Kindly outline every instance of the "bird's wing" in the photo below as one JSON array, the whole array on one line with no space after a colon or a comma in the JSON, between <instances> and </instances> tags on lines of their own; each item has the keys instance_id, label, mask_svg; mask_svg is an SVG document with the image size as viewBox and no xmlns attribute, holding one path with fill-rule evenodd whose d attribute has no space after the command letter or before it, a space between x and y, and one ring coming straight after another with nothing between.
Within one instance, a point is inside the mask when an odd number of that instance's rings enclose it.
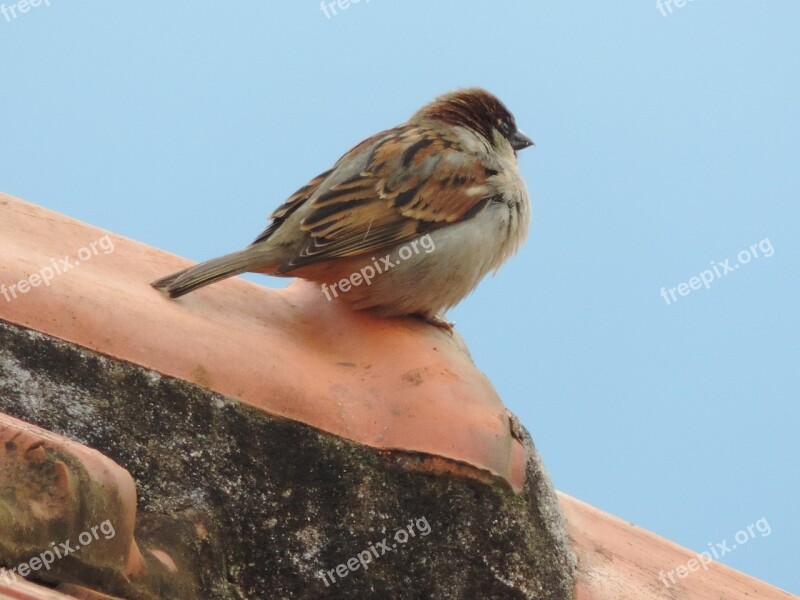
<instances>
[{"instance_id":1,"label":"bird's wing","mask_svg":"<svg viewBox=\"0 0 800 600\"><path fill-rule=\"evenodd\" d=\"M270 215L271 223L252 243L257 244L266 241L284 222L290 215L315 193L318 188L334 170L333 168L323 172L293 194Z\"/></svg>"},{"instance_id":2,"label":"bird's wing","mask_svg":"<svg viewBox=\"0 0 800 600\"><path fill-rule=\"evenodd\" d=\"M323 186L330 176L335 175L332 179L336 179L337 169L343 165L347 160L357 156L377 143L382 138L392 134L395 130L389 130L365 139L341 157L333 167L317 176L308 183L299 189L277 208L273 212L269 217L272 221L268 227L253 241L253 245L266 241L290 216L316 193Z\"/></svg>"},{"instance_id":3,"label":"bird's wing","mask_svg":"<svg viewBox=\"0 0 800 600\"><path fill-rule=\"evenodd\" d=\"M312 197L310 209L300 225L307 234L308 240L297 255L277 270L286 273L300 267L337 258L371 253L396 245L420 235L471 216L481 209L492 197L492 187L486 181L497 172L485 166L475 154L464 151L457 142L430 128L409 126L392 131L391 135L372 138L371 147L361 144L338 162L331 177L336 177L336 169L344 169L348 163L348 156L368 152L365 168L358 173L331 186ZM276 211L277 219L283 218L292 208L292 199Z\"/></svg>"}]
</instances>

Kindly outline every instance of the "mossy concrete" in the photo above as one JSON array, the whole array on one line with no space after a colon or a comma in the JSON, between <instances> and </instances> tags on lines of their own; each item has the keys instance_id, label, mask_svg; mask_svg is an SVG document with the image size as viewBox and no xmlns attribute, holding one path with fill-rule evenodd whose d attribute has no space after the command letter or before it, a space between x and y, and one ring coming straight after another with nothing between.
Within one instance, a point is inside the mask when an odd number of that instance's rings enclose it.
<instances>
[{"instance_id":1,"label":"mossy concrete","mask_svg":"<svg viewBox=\"0 0 800 600\"><path fill-rule=\"evenodd\" d=\"M135 536L142 547L155 546L169 550L181 570L190 571L203 598L226 599L318 598L543 599L571 599L574 565L553 488L526 431L516 428L529 453L524 492L517 495L502 479L437 475L415 467L428 457L372 449L298 423L269 416L213 392L16 326L0 323L0 411L93 447L129 470L137 485L140 506ZM319 577L386 538L393 543L394 532L424 518L430 528L428 535L417 535L347 575L327 584Z\"/></svg>"}]
</instances>

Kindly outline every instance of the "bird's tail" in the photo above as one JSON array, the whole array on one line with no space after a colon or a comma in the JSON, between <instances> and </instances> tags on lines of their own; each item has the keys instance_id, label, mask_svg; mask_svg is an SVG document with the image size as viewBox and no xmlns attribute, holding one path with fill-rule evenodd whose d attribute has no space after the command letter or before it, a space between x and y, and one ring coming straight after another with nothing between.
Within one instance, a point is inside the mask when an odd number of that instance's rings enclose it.
<instances>
[{"instance_id":1,"label":"bird's tail","mask_svg":"<svg viewBox=\"0 0 800 600\"><path fill-rule=\"evenodd\" d=\"M262 269L267 262L263 251L255 250L251 247L241 251L215 258L172 274L151 283L153 287L173 298L179 297L197 289L224 279L250 271L254 268Z\"/></svg>"}]
</instances>

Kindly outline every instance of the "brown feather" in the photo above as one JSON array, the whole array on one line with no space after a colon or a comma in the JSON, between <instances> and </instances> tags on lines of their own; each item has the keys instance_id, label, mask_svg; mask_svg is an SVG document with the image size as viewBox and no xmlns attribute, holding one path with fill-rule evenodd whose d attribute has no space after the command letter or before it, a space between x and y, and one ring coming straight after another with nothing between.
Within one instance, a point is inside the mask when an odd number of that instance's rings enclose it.
<instances>
[{"instance_id":1,"label":"brown feather","mask_svg":"<svg viewBox=\"0 0 800 600\"><path fill-rule=\"evenodd\" d=\"M473 88L445 94L419 110L406 124L382 132L359 143L326 171L295 192L271 214L272 223L243 251L209 261L162 279L152 285L175 297L224 278L248 271L279 275L294 275L321 282L332 281L364 267L365 257L386 256L404 243L428 238L424 255L413 255L411 259L367 286L352 291L348 298L356 308L377 308L384 314L433 314L453 305L469 293L486 273L497 268L514 252L526 235L530 213L525 185L517 169L516 151L532 143L518 131L512 115L500 101L484 89ZM427 257L436 246L438 254Z\"/></svg>"},{"instance_id":2,"label":"brown feather","mask_svg":"<svg viewBox=\"0 0 800 600\"><path fill-rule=\"evenodd\" d=\"M445 131L409 124L396 130L394 134L374 142L367 167L359 175L334 186L310 200L312 208L300 224L311 238L298 256L278 271L285 272L314 263L342 257L373 253L384 247L398 244L463 218L492 192L486 180L496 173L482 164L473 154L461 151L457 140L448 138ZM353 156L368 149L363 146L353 150Z\"/></svg>"}]
</instances>

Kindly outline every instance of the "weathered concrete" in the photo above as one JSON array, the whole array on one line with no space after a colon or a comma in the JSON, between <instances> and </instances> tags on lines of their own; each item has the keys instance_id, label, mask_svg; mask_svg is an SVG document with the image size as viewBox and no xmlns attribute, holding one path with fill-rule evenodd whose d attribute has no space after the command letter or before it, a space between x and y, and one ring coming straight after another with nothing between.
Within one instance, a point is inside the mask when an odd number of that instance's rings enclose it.
<instances>
[{"instance_id":1,"label":"weathered concrete","mask_svg":"<svg viewBox=\"0 0 800 600\"><path fill-rule=\"evenodd\" d=\"M505 480L451 461L426 455L373 449L292 421L273 417L205 389L11 325L0 323L0 410L98 450L131 472L139 493L139 515L135 533L140 548L162 548L175 563L182 577L201 592L183 591L180 597L220 598L442 598L571 599L573 565L555 494L526 431L516 428L529 454L523 494L516 494ZM361 567L327 586L318 576L373 546L377 551L366 571ZM147 582L122 585L109 580L94 585L106 593L148 596ZM403 543L394 542L393 533L414 523L415 535ZM377 543L385 539L398 546L382 556ZM0 555L0 564L10 564L13 557Z\"/></svg>"}]
</instances>

